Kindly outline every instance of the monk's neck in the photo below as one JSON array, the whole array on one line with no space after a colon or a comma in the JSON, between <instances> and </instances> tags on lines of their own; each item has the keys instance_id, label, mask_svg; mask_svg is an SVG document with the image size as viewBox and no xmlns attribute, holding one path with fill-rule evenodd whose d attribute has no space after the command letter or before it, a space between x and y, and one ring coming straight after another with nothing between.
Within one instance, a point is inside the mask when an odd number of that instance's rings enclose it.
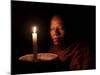
<instances>
[{"instance_id":1,"label":"monk's neck","mask_svg":"<svg viewBox=\"0 0 100 75\"><path fill-rule=\"evenodd\" d=\"M58 50L63 50L65 48L64 45L53 45L53 49Z\"/></svg>"}]
</instances>

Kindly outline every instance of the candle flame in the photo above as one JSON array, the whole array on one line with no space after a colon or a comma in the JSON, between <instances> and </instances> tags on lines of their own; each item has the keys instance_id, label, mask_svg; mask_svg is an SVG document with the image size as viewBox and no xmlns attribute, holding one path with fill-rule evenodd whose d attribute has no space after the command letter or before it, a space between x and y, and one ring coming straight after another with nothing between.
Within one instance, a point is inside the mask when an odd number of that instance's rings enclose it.
<instances>
[{"instance_id":1,"label":"candle flame","mask_svg":"<svg viewBox=\"0 0 100 75\"><path fill-rule=\"evenodd\" d=\"M36 26L33 27L33 32L35 33L37 30Z\"/></svg>"}]
</instances>

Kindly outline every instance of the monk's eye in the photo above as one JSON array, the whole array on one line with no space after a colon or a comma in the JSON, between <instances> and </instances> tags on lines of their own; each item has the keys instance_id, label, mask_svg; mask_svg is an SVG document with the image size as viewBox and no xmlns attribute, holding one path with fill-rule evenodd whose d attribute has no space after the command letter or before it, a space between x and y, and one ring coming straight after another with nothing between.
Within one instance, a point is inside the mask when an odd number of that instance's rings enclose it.
<instances>
[{"instance_id":1,"label":"monk's eye","mask_svg":"<svg viewBox=\"0 0 100 75\"><path fill-rule=\"evenodd\" d=\"M55 28L50 28L51 31L55 30Z\"/></svg>"},{"instance_id":2,"label":"monk's eye","mask_svg":"<svg viewBox=\"0 0 100 75\"><path fill-rule=\"evenodd\" d=\"M62 25L60 28L59 26L59 30L64 30L64 27Z\"/></svg>"}]
</instances>

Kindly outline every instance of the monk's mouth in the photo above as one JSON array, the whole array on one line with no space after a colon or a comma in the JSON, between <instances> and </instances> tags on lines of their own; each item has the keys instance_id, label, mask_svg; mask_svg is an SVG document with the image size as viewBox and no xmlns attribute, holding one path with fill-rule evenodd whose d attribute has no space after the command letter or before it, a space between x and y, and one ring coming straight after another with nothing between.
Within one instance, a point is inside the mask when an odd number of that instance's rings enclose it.
<instances>
[{"instance_id":1,"label":"monk's mouth","mask_svg":"<svg viewBox=\"0 0 100 75\"><path fill-rule=\"evenodd\" d=\"M60 41L60 38L55 38L52 40L56 41Z\"/></svg>"}]
</instances>

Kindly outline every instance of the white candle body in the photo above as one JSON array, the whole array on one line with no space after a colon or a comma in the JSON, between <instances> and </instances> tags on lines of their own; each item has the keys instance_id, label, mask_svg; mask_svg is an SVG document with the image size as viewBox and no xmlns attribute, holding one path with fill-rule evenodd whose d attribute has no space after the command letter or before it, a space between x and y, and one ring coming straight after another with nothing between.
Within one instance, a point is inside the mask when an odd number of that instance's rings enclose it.
<instances>
[{"instance_id":1,"label":"white candle body","mask_svg":"<svg viewBox=\"0 0 100 75\"><path fill-rule=\"evenodd\" d=\"M37 46L38 48L37 43L37 33L35 32L32 33L33 46L33 54L34 56L33 57L34 61L37 61L37 51L38 53L37 49L38 51Z\"/></svg>"},{"instance_id":2,"label":"white candle body","mask_svg":"<svg viewBox=\"0 0 100 75\"><path fill-rule=\"evenodd\" d=\"M35 32L32 33L33 45L37 45L37 33Z\"/></svg>"}]
</instances>

